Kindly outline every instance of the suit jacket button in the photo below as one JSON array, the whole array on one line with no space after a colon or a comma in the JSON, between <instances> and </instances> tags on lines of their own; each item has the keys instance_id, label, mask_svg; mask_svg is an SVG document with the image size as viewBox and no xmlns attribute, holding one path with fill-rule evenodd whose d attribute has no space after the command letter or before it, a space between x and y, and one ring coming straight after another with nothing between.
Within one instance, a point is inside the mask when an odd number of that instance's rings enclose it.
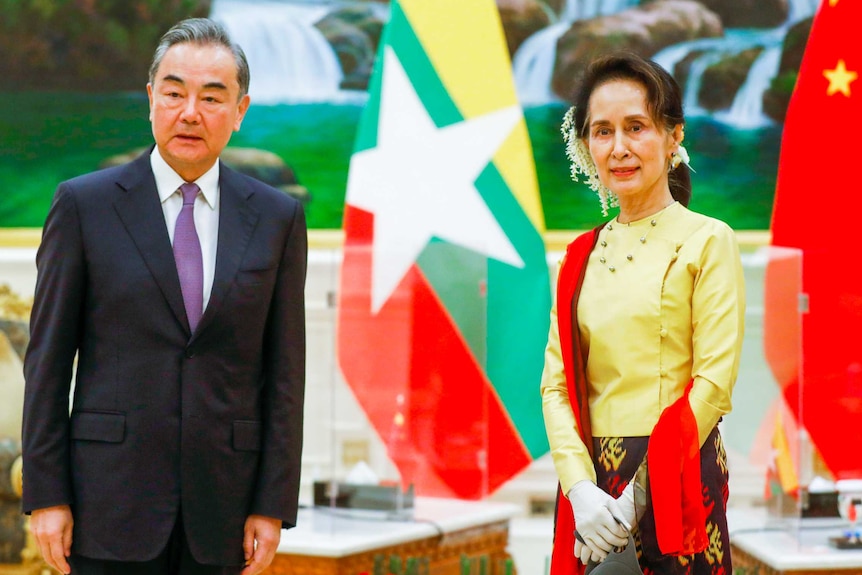
<instances>
[{"instance_id":1,"label":"suit jacket button","mask_svg":"<svg viewBox=\"0 0 862 575\"><path fill-rule=\"evenodd\" d=\"M195 354L193 349L187 349L185 354L187 358L192 358L196 355Z\"/></svg>"}]
</instances>

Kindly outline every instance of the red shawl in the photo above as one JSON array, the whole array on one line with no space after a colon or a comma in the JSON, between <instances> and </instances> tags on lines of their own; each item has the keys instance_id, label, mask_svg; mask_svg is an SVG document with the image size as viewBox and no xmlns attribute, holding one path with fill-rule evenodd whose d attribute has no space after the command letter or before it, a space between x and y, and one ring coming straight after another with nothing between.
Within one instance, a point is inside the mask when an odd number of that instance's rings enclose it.
<instances>
[{"instance_id":1,"label":"red shawl","mask_svg":"<svg viewBox=\"0 0 862 575\"><path fill-rule=\"evenodd\" d=\"M696 423L688 402L690 383L683 397L664 410L650 438L648 450L648 467L653 508L662 509L662 513L655 514L658 542L662 553L676 555L690 554L702 551L708 543L705 527L706 512L702 502L698 435ZM598 238L600 226L577 237L568 247L557 281L557 306L560 343L568 392L580 436L592 457L592 438L585 365L585 359L582 354L577 319L577 304L589 256ZM585 567L573 554L575 524L571 506L558 486L553 549L550 575L581 575Z\"/></svg>"}]
</instances>

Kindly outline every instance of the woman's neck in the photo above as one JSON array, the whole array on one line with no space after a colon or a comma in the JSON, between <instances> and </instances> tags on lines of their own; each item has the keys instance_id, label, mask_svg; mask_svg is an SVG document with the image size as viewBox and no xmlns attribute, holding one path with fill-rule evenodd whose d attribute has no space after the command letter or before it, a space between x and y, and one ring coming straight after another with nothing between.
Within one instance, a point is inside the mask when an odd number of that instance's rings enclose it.
<instances>
[{"instance_id":1,"label":"woman's neck","mask_svg":"<svg viewBox=\"0 0 862 575\"><path fill-rule=\"evenodd\" d=\"M617 221L620 223L628 223L648 217L664 209L675 201L669 192L652 198L634 198L628 199L619 197L620 211Z\"/></svg>"}]
</instances>

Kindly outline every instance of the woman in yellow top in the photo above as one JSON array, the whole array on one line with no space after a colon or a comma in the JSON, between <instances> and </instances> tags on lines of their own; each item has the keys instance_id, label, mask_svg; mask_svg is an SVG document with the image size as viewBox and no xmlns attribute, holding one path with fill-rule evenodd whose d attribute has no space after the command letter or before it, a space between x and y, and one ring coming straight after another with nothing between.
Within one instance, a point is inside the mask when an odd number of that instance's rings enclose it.
<instances>
[{"instance_id":1,"label":"woman in yellow top","mask_svg":"<svg viewBox=\"0 0 862 575\"><path fill-rule=\"evenodd\" d=\"M744 308L743 276L735 234L724 222L687 210L691 191L680 89L670 74L658 65L633 54L617 54L596 60L587 70L574 104L562 126L575 180L581 174L599 195L605 216L609 207L620 207L617 217L572 242L561 264L541 387L547 432L560 484L552 575L567 575L627 544L629 528L637 541L639 561L644 573L728 574L732 572L726 516L727 486L726 458L716 424L731 410L731 392L737 375L742 340Z\"/></svg>"}]
</instances>

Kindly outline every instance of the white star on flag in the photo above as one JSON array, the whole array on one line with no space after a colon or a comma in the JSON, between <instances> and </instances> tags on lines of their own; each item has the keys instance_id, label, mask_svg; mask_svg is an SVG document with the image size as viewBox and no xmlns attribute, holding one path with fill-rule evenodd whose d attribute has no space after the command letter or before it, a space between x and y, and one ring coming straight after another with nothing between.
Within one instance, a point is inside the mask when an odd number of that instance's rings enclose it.
<instances>
[{"instance_id":1,"label":"white star on flag","mask_svg":"<svg viewBox=\"0 0 862 575\"><path fill-rule=\"evenodd\" d=\"M517 267L524 267L524 262L481 196L474 183L522 117L519 106L513 106L443 127L437 127L420 99L393 50L388 45L385 49L376 147L356 153L351 159L346 198L348 204L374 214L374 227L372 255L372 312L376 313L389 298L429 241L435 237Z\"/></svg>"}]
</instances>

